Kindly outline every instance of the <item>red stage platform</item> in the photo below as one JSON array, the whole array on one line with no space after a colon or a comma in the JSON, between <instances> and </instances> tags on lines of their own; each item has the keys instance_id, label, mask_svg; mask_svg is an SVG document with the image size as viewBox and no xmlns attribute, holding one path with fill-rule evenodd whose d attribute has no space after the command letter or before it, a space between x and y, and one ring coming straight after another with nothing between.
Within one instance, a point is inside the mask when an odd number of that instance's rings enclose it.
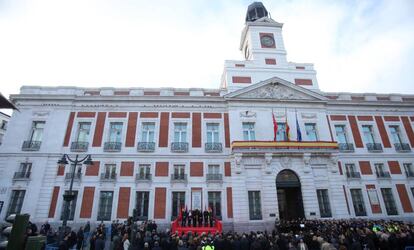
<instances>
[{"instance_id":1,"label":"red stage platform","mask_svg":"<svg viewBox=\"0 0 414 250\"><path fill-rule=\"evenodd\" d=\"M180 223L178 218L172 222L171 225L171 233L175 233L178 232L178 234L182 234L183 233L185 234L189 232L196 233L199 235L202 233L211 233L213 234L222 232L222 224L220 220L215 219L215 226L211 227L182 227Z\"/></svg>"}]
</instances>

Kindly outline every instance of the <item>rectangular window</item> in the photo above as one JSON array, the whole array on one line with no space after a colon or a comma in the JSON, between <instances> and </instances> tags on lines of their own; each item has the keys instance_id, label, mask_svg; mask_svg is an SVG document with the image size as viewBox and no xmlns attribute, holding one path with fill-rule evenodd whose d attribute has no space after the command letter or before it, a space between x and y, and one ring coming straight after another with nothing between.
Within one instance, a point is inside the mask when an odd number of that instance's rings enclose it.
<instances>
[{"instance_id":1,"label":"rectangular window","mask_svg":"<svg viewBox=\"0 0 414 250\"><path fill-rule=\"evenodd\" d=\"M88 142L89 138L90 131L91 125L91 123L89 122L80 122L78 126L77 142Z\"/></svg>"},{"instance_id":2,"label":"rectangular window","mask_svg":"<svg viewBox=\"0 0 414 250\"><path fill-rule=\"evenodd\" d=\"M149 176L150 172L150 164L140 164L139 167L138 172L139 170L139 175L141 178L145 178Z\"/></svg>"},{"instance_id":3,"label":"rectangular window","mask_svg":"<svg viewBox=\"0 0 414 250\"><path fill-rule=\"evenodd\" d=\"M375 163L377 164L374 164L377 176L381 177L385 175L386 175L387 170L386 172L384 165L385 164L379 163Z\"/></svg>"},{"instance_id":4,"label":"rectangular window","mask_svg":"<svg viewBox=\"0 0 414 250\"><path fill-rule=\"evenodd\" d=\"M261 204L260 191L248 191L249 207L249 214L250 220L261 220L262 218Z\"/></svg>"},{"instance_id":5,"label":"rectangular window","mask_svg":"<svg viewBox=\"0 0 414 250\"><path fill-rule=\"evenodd\" d=\"M140 217L148 218L149 197L149 192L145 191L143 192L136 192L137 196L136 197L136 202L137 216Z\"/></svg>"},{"instance_id":6,"label":"rectangular window","mask_svg":"<svg viewBox=\"0 0 414 250\"><path fill-rule=\"evenodd\" d=\"M314 123L305 123L305 128L307 137L309 141L318 141L317 131L316 128L316 124Z\"/></svg>"},{"instance_id":7,"label":"rectangular window","mask_svg":"<svg viewBox=\"0 0 414 250\"><path fill-rule=\"evenodd\" d=\"M243 134L243 139L246 141L254 141L255 139L255 123L251 122L244 122L243 124L242 122Z\"/></svg>"},{"instance_id":8,"label":"rectangular window","mask_svg":"<svg viewBox=\"0 0 414 250\"><path fill-rule=\"evenodd\" d=\"M43 121L35 121L32 123L32 127L30 137L30 141L35 142L33 141L37 141L41 142L42 140L43 132L45 124L45 122Z\"/></svg>"},{"instance_id":9,"label":"rectangular window","mask_svg":"<svg viewBox=\"0 0 414 250\"><path fill-rule=\"evenodd\" d=\"M403 164L406 174L407 177L414 177L414 169L412 163L403 163Z\"/></svg>"},{"instance_id":10,"label":"rectangular window","mask_svg":"<svg viewBox=\"0 0 414 250\"><path fill-rule=\"evenodd\" d=\"M184 179L185 171L185 166L183 165L174 165L174 179Z\"/></svg>"},{"instance_id":11,"label":"rectangular window","mask_svg":"<svg viewBox=\"0 0 414 250\"><path fill-rule=\"evenodd\" d=\"M177 217L179 214L181 209L185 207L185 192L172 192L172 215L173 217Z\"/></svg>"},{"instance_id":12,"label":"rectangular window","mask_svg":"<svg viewBox=\"0 0 414 250\"><path fill-rule=\"evenodd\" d=\"M8 208L7 215L6 217L10 215L11 214L20 214L24 199L25 195L25 190L13 190L11 194L10 202Z\"/></svg>"},{"instance_id":13,"label":"rectangular window","mask_svg":"<svg viewBox=\"0 0 414 250\"><path fill-rule=\"evenodd\" d=\"M317 191L317 195L320 213L321 217L330 217L332 216L331 211L328 193L328 190L326 189L318 189Z\"/></svg>"},{"instance_id":14,"label":"rectangular window","mask_svg":"<svg viewBox=\"0 0 414 250\"><path fill-rule=\"evenodd\" d=\"M207 143L218 143L219 141L219 124L217 123L207 123Z\"/></svg>"},{"instance_id":15,"label":"rectangular window","mask_svg":"<svg viewBox=\"0 0 414 250\"><path fill-rule=\"evenodd\" d=\"M392 190L391 188L381 188L381 191L386 209L387 213L387 215L398 215L398 211L393 197Z\"/></svg>"},{"instance_id":16,"label":"rectangular window","mask_svg":"<svg viewBox=\"0 0 414 250\"><path fill-rule=\"evenodd\" d=\"M218 165L208 165L208 174L220 174L220 166Z\"/></svg>"},{"instance_id":17,"label":"rectangular window","mask_svg":"<svg viewBox=\"0 0 414 250\"><path fill-rule=\"evenodd\" d=\"M187 123L183 123L179 122L181 123L174 123L174 142L187 142Z\"/></svg>"},{"instance_id":18,"label":"rectangular window","mask_svg":"<svg viewBox=\"0 0 414 250\"><path fill-rule=\"evenodd\" d=\"M30 175L30 174L32 167L32 163L26 162L20 164L19 172L24 176Z\"/></svg>"},{"instance_id":19,"label":"rectangular window","mask_svg":"<svg viewBox=\"0 0 414 250\"><path fill-rule=\"evenodd\" d=\"M106 178L115 177L116 175L116 164L105 164L104 167L104 177Z\"/></svg>"},{"instance_id":20,"label":"rectangular window","mask_svg":"<svg viewBox=\"0 0 414 250\"><path fill-rule=\"evenodd\" d=\"M394 144L397 143L403 143L401 138L401 134L400 131L399 126L395 125L391 126L389 126L389 128L391 135L392 141Z\"/></svg>"},{"instance_id":21,"label":"rectangular window","mask_svg":"<svg viewBox=\"0 0 414 250\"><path fill-rule=\"evenodd\" d=\"M277 126L276 140L279 141L283 141L287 140L286 135L286 128L285 123L277 123L278 128Z\"/></svg>"},{"instance_id":22,"label":"rectangular window","mask_svg":"<svg viewBox=\"0 0 414 250\"><path fill-rule=\"evenodd\" d=\"M142 124L142 128L141 141L144 142L154 142L155 124L156 123L150 122L143 122Z\"/></svg>"},{"instance_id":23,"label":"rectangular window","mask_svg":"<svg viewBox=\"0 0 414 250\"><path fill-rule=\"evenodd\" d=\"M221 217L221 192L208 192L208 205L212 210L213 216L220 217Z\"/></svg>"},{"instance_id":24,"label":"rectangular window","mask_svg":"<svg viewBox=\"0 0 414 250\"><path fill-rule=\"evenodd\" d=\"M345 125L335 125L335 130L338 143L348 143L347 137L346 134Z\"/></svg>"},{"instance_id":25,"label":"rectangular window","mask_svg":"<svg viewBox=\"0 0 414 250\"><path fill-rule=\"evenodd\" d=\"M74 217L76 206L78 194L78 191L72 191L74 195L75 195L73 200L71 202L63 201L63 204L61 212L61 220L65 219L64 218L65 213L67 206L69 209L68 215L67 219L70 220L74 220ZM69 191L67 190L66 189L65 194L69 194Z\"/></svg>"},{"instance_id":26,"label":"rectangular window","mask_svg":"<svg viewBox=\"0 0 414 250\"><path fill-rule=\"evenodd\" d=\"M345 164L346 171L350 173L354 173L358 171L357 170L354 164Z\"/></svg>"},{"instance_id":27,"label":"rectangular window","mask_svg":"<svg viewBox=\"0 0 414 250\"><path fill-rule=\"evenodd\" d=\"M97 220L100 221L110 221L111 219L112 210L113 196L113 192L111 191L101 191L100 193L100 197L99 204Z\"/></svg>"},{"instance_id":28,"label":"rectangular window","mask_svg":"<svg viewBox=\"0 0 414 250\"><path fill-rule=\"evenodd\" d=\"M123 123L121 122L111 122L109 128L109 142L121 142L122 138L122 133Z\"/></svg>"},{"instance_id":29,"label":"rectangular window","mask_svg":"<svg viewBox=\"0 0 414 250\"><path fill-rule=\"evenodd\" d=\"M364 137L366 143L375 143L375 141L373 131L373 127L370 125L363 125L362 128L363 133Z\"/></svg>"},{"instance_id":30,"label":"rectangular window","mask_svg":"<svg viewBox=\"0 0 414 250\"><path fill-rule=\"evenodd\" d=\"M350 189L351 195L352 200L355 213L356 216L366 216L366 211L363 197L361 189Z\"/></svg>"},{"instance_id":31,"label":"rectangular window","mask_svg":"<svg viewBox=\"0 0 414 250\"><path fill-rule=\"evenodd\" d=\"M3 120L1 124L1 129L6 130L7 128L7 126L8 122L4 120Z\"/></svg>"}]
</instances>

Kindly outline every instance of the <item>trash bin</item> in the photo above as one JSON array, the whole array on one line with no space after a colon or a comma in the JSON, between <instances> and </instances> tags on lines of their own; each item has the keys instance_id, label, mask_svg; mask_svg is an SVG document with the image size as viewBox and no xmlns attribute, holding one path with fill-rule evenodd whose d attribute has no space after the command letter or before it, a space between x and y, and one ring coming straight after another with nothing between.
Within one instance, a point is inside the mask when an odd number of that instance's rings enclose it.
<instances>
[{"instance_id":1,"label":"trash bin","mask_svg":"<svg viewBox=\"0 0 414 250\"><path fill-rule=\"evenodd\" d=\"M25 249L28 250L39 250L43 249L46 243L46 237L44 236L31 236L27 238L26 247Z\"/></svg>"}]
</instances>

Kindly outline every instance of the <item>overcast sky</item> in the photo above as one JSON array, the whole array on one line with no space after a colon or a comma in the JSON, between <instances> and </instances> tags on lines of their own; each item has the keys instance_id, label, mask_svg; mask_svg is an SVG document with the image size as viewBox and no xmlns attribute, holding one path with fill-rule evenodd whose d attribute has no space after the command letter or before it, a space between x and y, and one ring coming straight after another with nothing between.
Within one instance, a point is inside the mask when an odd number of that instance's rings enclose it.
<instances>
[{"instance_id":1,"label":"overcast sky","mask_svg":"<svg viewBox=\"0 0 414 250\"><path fill-rule=\"evenodd\" d=\"M154 87L191 87L218 88L224 59L243 59L238 46L247 6L252 1L184 0L141 1L137 0L72 0L68 1L50 0L0 0L0 90L5 96L18 92L21 85L44 85L48 86L67 85L77 86ZM289 61L315 63L320 88L324 91L378 92L414 93L414 0L380 0L364 1L360 0L326 1L273 0L263 2L274 20L284 23L283 33Z\"/></svg>"}]
</instances>

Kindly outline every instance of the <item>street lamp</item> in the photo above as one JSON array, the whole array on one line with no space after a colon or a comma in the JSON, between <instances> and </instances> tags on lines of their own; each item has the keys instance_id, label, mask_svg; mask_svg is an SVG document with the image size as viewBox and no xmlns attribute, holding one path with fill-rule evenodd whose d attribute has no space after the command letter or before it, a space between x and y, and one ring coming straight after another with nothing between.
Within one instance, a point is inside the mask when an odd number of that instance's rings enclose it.
<instances>
[{"instance_id":1,"label":"street lamp","mask_svg":"<svg viewBox=\"0 0 414 250\"><path fill-rule=\"evenodd\" d=\"M74 200L75 196L72 191L75 174L77 166L82 164L82 163L86 165L87 166L93 165L91 155L87 155L83 158L81 160L78 154L76 154L75 159L70 158L68 154L64 154L61 159L56 162L60 165L67 165L69 162L74 164L74 166L71 174L70 185L68 193L64 192L63 197L63 198L65 202L63 218L61 236L62 238L66 231L68 216L69 218L69 206L70 202Z\"/></svg>"}]
</instances>

